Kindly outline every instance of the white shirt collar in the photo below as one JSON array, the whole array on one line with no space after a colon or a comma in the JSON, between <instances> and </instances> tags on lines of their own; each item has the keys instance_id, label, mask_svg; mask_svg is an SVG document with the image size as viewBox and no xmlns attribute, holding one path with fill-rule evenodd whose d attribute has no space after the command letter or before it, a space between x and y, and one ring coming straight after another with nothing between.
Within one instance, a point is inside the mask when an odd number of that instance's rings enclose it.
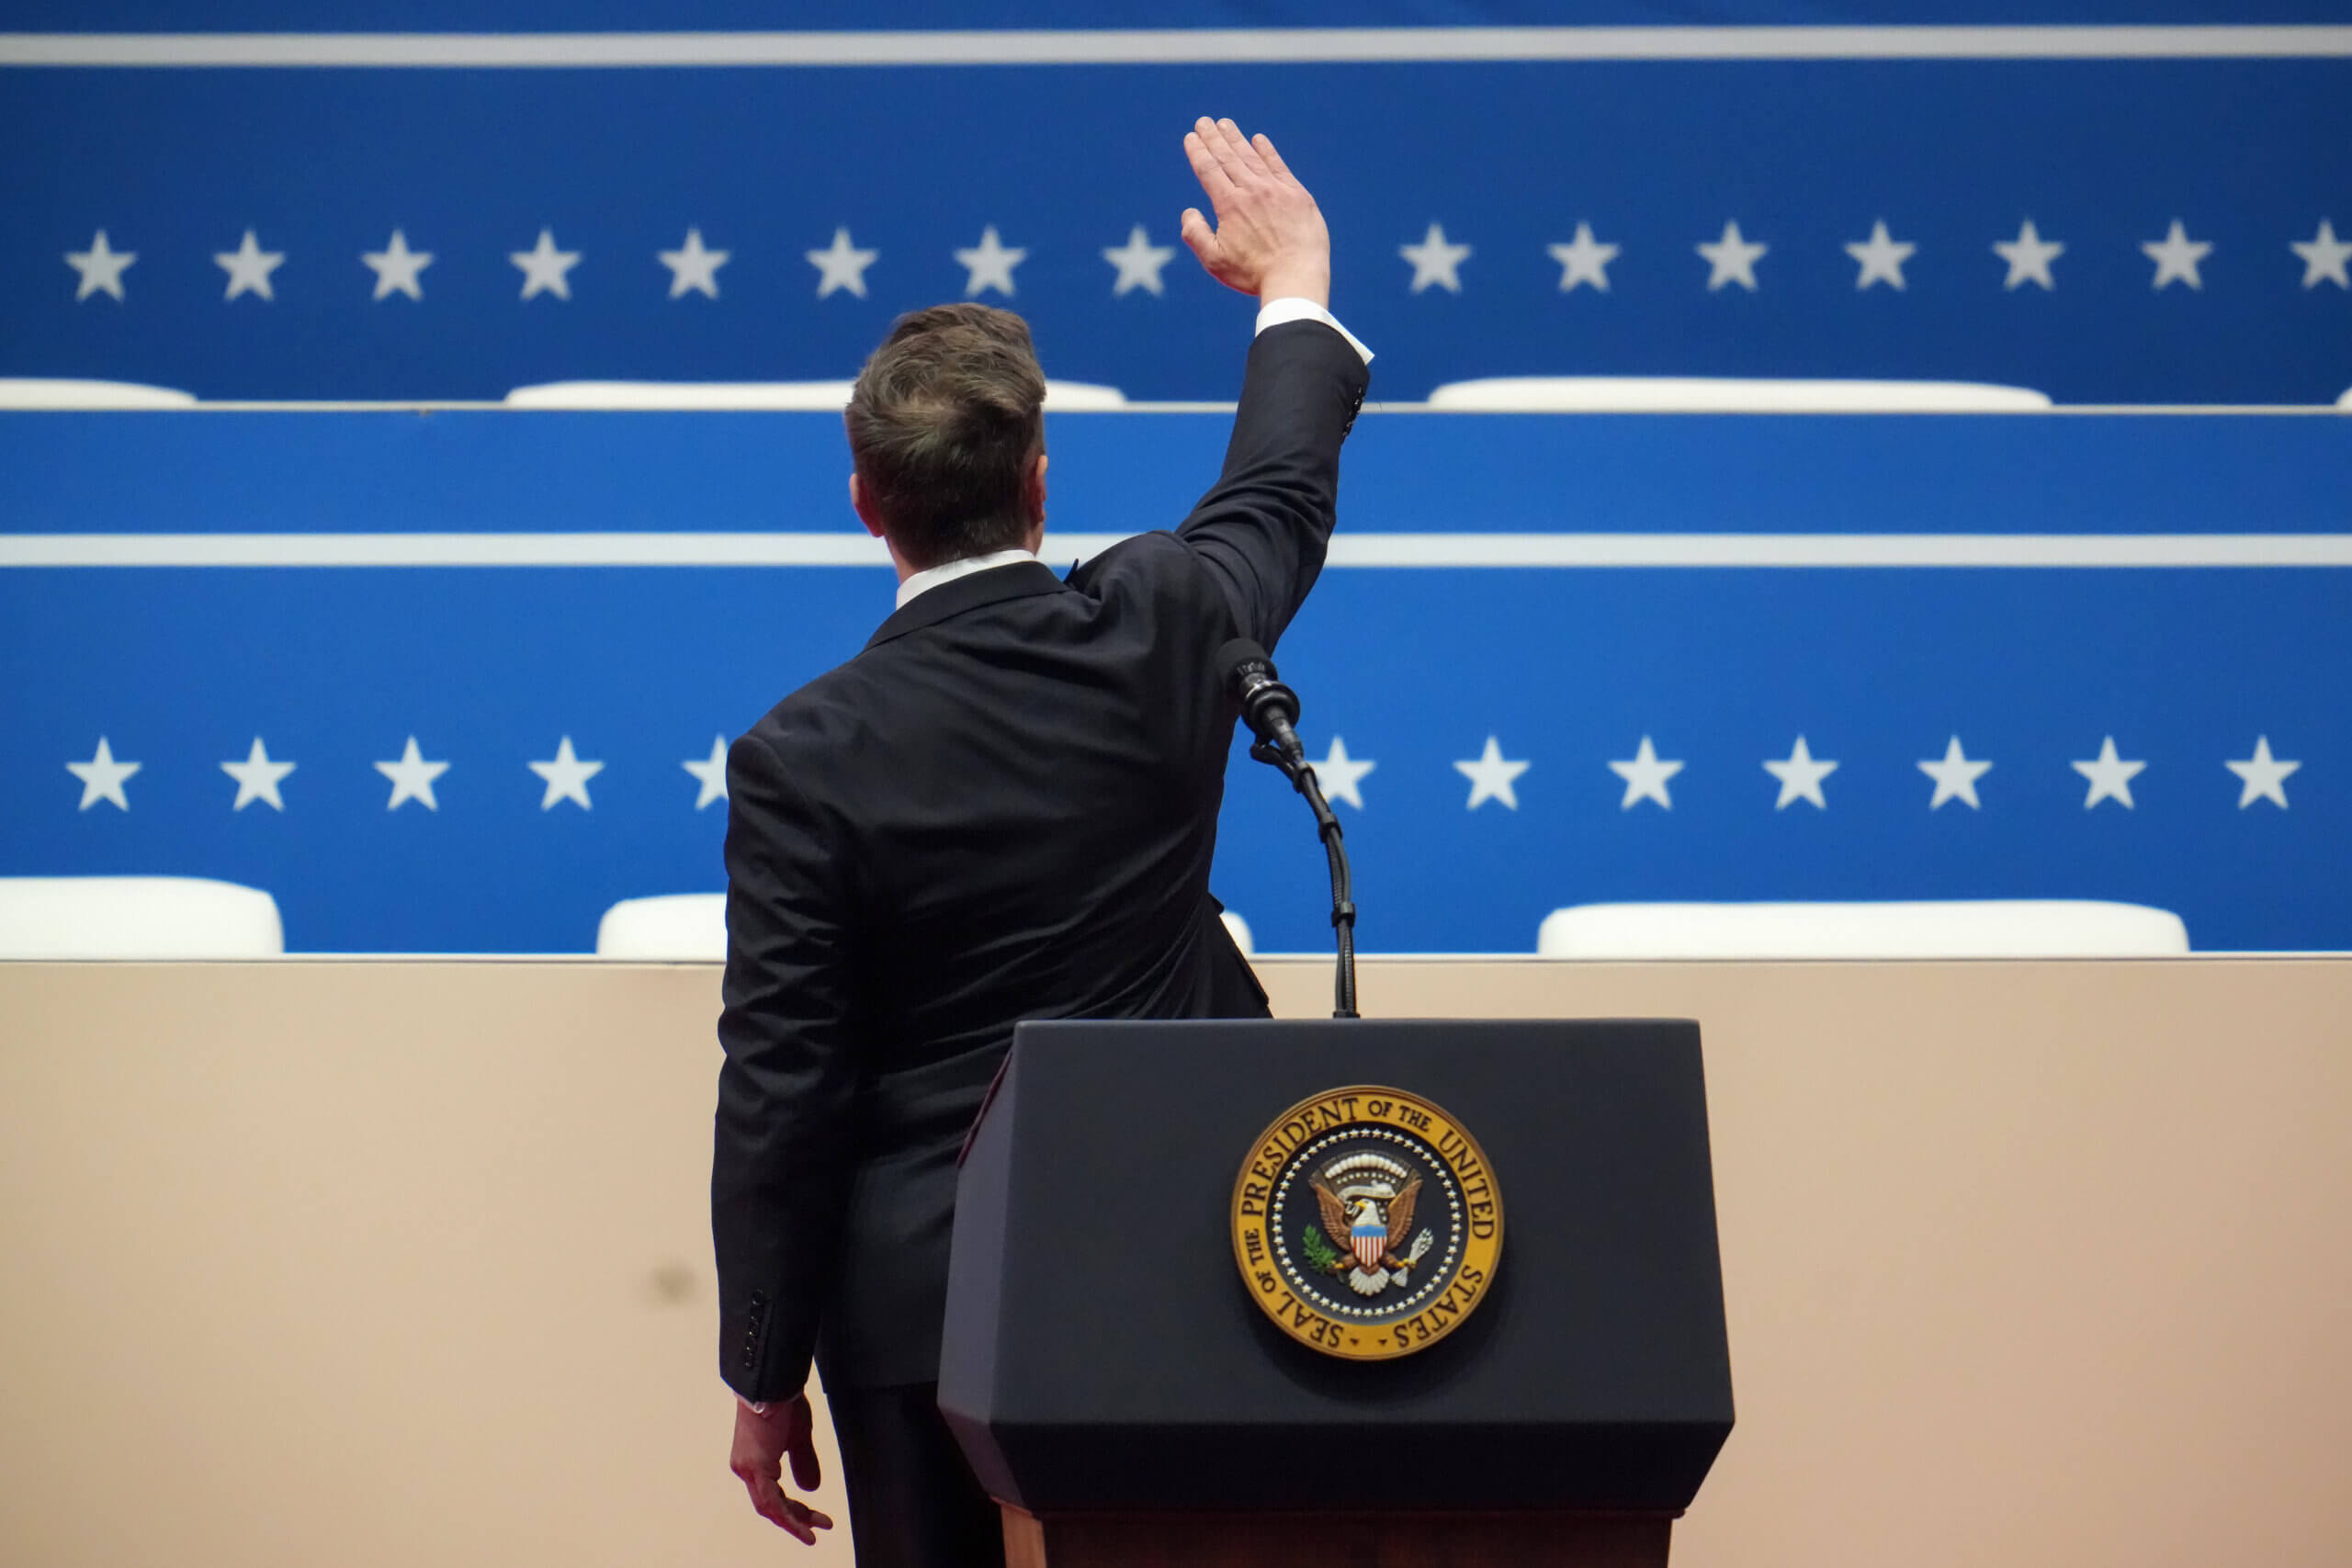
<instances>
[{"instance_id":1,"label":"white shirt collar","mask_svg":"<svg viewBox=\"0 0 2352 1568\"><path fill-rule=\"evenodd\" d=\"M1039 558L1035 551L1015 547L953 560L919 571L904 580L897 589L896 608L903 608L922 593L950 581L980 571Z\"/></svg>"}]
</instances>

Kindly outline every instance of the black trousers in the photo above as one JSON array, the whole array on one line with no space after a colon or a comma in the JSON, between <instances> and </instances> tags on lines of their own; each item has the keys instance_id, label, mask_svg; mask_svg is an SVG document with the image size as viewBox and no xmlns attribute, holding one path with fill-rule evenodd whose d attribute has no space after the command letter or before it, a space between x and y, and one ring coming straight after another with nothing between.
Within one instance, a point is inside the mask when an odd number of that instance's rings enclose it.
<instances>
[{"instance_id":1,"label":"black trousers","mask_svg":"<svg viewBox=\"0 0 2352 1568\"><path fill-rule=\"evenodd\" d=\"M882 1388L826 1390L841 1455L858 1568L1001 1568L1004 1561L1000 1510L974 1478L937 1408L935 1382Z\"/></svg>"}]
</instances>

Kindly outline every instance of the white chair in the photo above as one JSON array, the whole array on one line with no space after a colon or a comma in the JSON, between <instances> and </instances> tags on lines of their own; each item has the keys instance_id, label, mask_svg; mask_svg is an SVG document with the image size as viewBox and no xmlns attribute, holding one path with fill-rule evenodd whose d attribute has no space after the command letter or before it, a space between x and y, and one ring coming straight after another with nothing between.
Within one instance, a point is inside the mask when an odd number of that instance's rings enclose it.
<instances>
[{"instance_id":1,"label":"white chair","mask_svg":"<svg viewBox=\"0 0 2352 1568\"><path fill-rule=\"evenodd\" d=\"M87 379L35 378L0 378L0 411L32 411L140 410L194 407L198 401L193 394L176 389L133 383Z\"/></svg>"},{"instance_id":2,"label":"white chair","mask_svg":"<svg viewBox=\"0 0 2352 1568\"><path fill-rule=\"evenodd\" d=\"M616 903L600 918L595 946L597 957L641 961L725 960L727 948L724 894L703 894L642 897ZM1227 910L1220 917L1244 956L1253 953L1251 934L1244 919Z\"/></svg>"},{"instance_id":3,"label":"white chair","mask_svg":"<svg viewBox=\"0 0 2352 1568\"><path fill-rule=\"evenodd\" d=\"M1935 902L1643 903L1591 904L1556 909L1542 922L1536 946L1540 956L1598 960L1713 959L1894 959L2145 957L2177 955L2190 951L2186 925L2177 915L2163 909L2122 903L2063 900L1987 900Z\"/></svg>"},{"instance_id":4,"label":"white chair","mask_svg":"<svg viewBox=\"0 0 2352 1568\"><path fill-rule=\"evenodd\" d=\"M599 958L644 961L725 961L728 942L724 894L693 894L632 898L614 904L599 919L594 952Z\"/></svg>"},{"instance_id":5,"label":"white chair","mask_svg":"<svg viewBox=\"0 0 2352 1568\"><path fill-rule=\"evenodd\" d=\"M1245 919L1229 909L1221 912L1221 919L1241 953L1246 957L1254 955L1252 934Z\"/></svg>"},{"instance_id":6,"label":"white chair","mask_svg":"<svg viewBox=\"0 0 2352 1568\"><path fill-rule=\"evenodd\" d=\"M507 407L537 410L719 412L838 412L849 401L853 381L707 383L620 381L567 381L519 387L508 391L503 400ZM1047 380L1045 406L1058 412L1125 408L1128 402L1119 389L1102 385Z\"/></svg>"},{"instance_id":7,"label":"white chair","mask_svg":"<svg viewBox=\"0 0 2352 1568\"><path fill-rule=\"evenodd\" d=\"M174 876L0 877L0 959L130 959L160 960L252 958L282 955L285 944L279 911L272 897L265 891L214 880Z\"/></svg>"},{"instance_id":8,"label":"white chair","mask_svg":"<svg viewBox=\"0 0 2352 1568\"><path fill-rule=\"evenodd\" d=\"M1735 412L1738 413L2026 412L2048 410L2053 405L2047 394L2028 389L1988 384L1920 381L1679 378L1526 377L1468 380L1440 385L1430 395L1427 405L1433 410L1499 412Z\"/></svg>"}]
</instances>

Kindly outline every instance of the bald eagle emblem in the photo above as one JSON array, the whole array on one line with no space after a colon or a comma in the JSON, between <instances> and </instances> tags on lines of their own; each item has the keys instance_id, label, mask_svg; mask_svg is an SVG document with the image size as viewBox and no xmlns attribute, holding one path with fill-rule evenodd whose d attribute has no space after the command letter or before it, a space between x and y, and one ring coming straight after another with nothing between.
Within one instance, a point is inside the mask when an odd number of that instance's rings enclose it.
<instances>
[{"instance_id":1,"label":"bald eagle emblem","mask_svg":"<svg viewBox=\"0 0 2352 1568\"><path fill-rule=\"evenodd\" d=\"M1411 1271L1434 1244L1429 1229L1413 1232L1414 1209L1424 1179L1402 1164L1377 1153L1364 1152L1340 1157L1308 1179L1317 1201L1322 1229L1337 1247L1337 1255L1322 1266L1329 1273L1341 1277L1358 1296L1374 1297L1391 1286L1409 1284Z\"/></svg>"}]
</instances>

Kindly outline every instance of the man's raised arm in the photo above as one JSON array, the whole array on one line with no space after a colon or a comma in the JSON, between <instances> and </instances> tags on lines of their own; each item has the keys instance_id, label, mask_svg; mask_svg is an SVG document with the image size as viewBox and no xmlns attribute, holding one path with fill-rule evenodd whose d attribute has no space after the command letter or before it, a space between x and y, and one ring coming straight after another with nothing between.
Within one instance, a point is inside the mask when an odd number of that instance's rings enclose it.
<instances>
[{"instance_id":1,"label":"man's raised arm","mask_svg":"<svg viewBox=\"0 0 2352 1568\"><path fill-rule=\"evenodd\" d=\"M1222 475L1178 532L1220 579L1241 632L1271 649L1319 573L1336 514L1339 450L1363 400L1370 354L1328 311L1330 269L1329 231L1315 202L1264 134L1246 139L1233 121L1204 119L1185 138L1185 152L1216 214L1215 226L1195 208L1182 215L1182 234L1211 276L1261 301L1258 330Z\"/></svg>"}]
</instances>

